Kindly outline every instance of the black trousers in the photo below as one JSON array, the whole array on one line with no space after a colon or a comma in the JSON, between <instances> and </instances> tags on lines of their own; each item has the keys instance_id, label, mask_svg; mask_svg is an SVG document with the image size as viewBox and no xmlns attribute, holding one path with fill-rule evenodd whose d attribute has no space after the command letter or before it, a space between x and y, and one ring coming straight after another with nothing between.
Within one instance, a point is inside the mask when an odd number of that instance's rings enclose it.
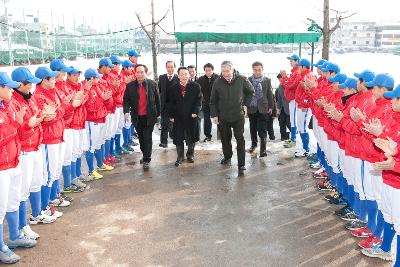
<instances>
[{"instance_id":1,"label":"black trousers","mask_svg":"<svg viewBox=\"0 0 400 267\"><path fill-rule=\"evenodd\" d=\"M250 124L250 132L252 144L252 146L256 146L258 142L258 138L257 135L261 138L259 139L264 139L267 137L268 131L268 124L270 119L268 115L269 114L264 114L260 113L257 111L256 113L252 113L252 114L248 113L249 120Z\"/></svg>"},{"instance_id":2,"label":"black trousers","mask_svg":"<svg viewBox=\"0 0 400 267\"><path fill-rule=\"evenodd\" d=\"M231 138L232 140L232 130L233 128L233 133L237 143L237 150L238 166L245 166L245 150L244 127L244 121L245 123L244 117L240 119L233 122L222 121L219 123L219 127L224 157L225 159L229 159L233 156Z\"/></svg>"},{"instance_id":3,"label":"black trousers","mask_svg":"<svg viewBox=\"0 0 400 267\"><path fill-rule=\"evenodd\" d=\"M291 116L287 114L282 110L279 115L278 119L280 128L281 139L289 139L289 135L291 128L290 117ZM290 130L289 131L288 133L286 129Z\"/></svg>"},{"instance_id":4,"label":"black trousers","mask_svg":"<svg viewBox=\"0 0 400 267\"><path fill-rule=\"evenodd\" d=\"M147 116L139 116L138 121L136 128L136 130L138 134L140 146L143 156L143 162L149 162L151 161L152 149L152 133L154 128L154 124L150 125L147 125Z\"/></svg>"},{"instance_id":5,"label":"black trousers","mask_svg":"<svg viewBox=\"0 0 400 267\"><path fill-rule=\"evenodd\" d=\"M273 125L274 117L272 115L268 114L267 117L268 117L267 122L267 129L268 135L270 140L275 140L275 135Z\"/></svg>"},{"instance_id":6,"label":"black trousers","mask_svg":"<svg viewBox=\"0 0 400 267\"><path fill-rule=\"evenodd\" d=\"M160 143L164 144L168 144L168 135L169 133L171 137L172 135L172 124L170 121L169 115L166 110L165 110L161 112L161 128Z\"/></svg>"},{"instance_id":7,"label":"black trousers","mask_svg":"<svg viewBox=\"0 0 400 267\"><path fill-rule=\"evenodd\" d=\"M210 113L210 107L208 105L204 105L203 108L204 126L203 125L204 131L204 135L207 137L211 138L212 136L211 132L212 130L212 125Z\"/></svg>"}]
</instances>

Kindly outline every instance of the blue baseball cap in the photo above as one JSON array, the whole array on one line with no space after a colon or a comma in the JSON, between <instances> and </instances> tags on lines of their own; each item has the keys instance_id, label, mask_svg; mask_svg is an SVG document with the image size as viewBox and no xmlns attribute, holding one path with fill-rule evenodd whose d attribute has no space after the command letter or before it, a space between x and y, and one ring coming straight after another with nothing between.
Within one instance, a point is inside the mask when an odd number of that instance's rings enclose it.
<instances>
[{"instance_id":1,"label":"blue baseball cap","mask_svg":"<svg viewBox=\"0 0 400 267\"><path fill-rule=\"evenodd\" d=\"M340 71L340 69L338 65L333 63L328 63L325 67L321 68L321 71L326 72L332 71L336 73L339 73Z\"/></svg>"},{"instance_id":2,"label":"blue baseball cap","mask_svg":"<svg viewBox=\"0 0 400 267\"><path fill-rule=\"evenodd\" d=\"M124 60L122 63L122 67L124 68L128 67L132 67L136 65L129 60Z\"/></svg>"},{"instance_id":3,"label":"blue baseball cap","mask_svg":"<svg viewBox=\"0 0 400 267\"><path fill-rule=\"evenodd\" d=\"M116 66L113 64L112 63L110 59L111 58L102 58L99 62L99 67L103 66L107 66L112 68Z\"/></svg>"},{"instance_id":4,"label":"blue baseball cap","mask_svg":"<svg viewBox=\"0 0 400 267\"><path fill-rule=\"evenodd\" d=\"M342 73L338 73L333 77L329 78L328 81L332 83L336 82L340 82L338 83L341 84L345 83L345 82L347 78L348 77L344 74Z\"/></svg>"},{"instance_id":5,"label":"blue baseball cap","mask_svg":"<svg viewBox=\"0 0 400 267\"><path fill-rule=\"evenodd\" d=\"M66 72L71 75L75 74L82 73L81 71L73 66L70 66L68 71Z\"/></svg>"},{"instance_id":6,"label":"blue baseball cap","mask_svg":"<svg viewBox=\"0 0 400 267\"><path fill-rule=\"evenodd\" d=\"M6 86L12 88L18 88L21 84L18 82L14 81L10 78L6 72L0 72L0 85Z\"/></svg>"},{"instance_id":7,"label":"blue baseball cap","mask_svg":"<svg viewBox=\"0 0 400 267\"><path fill-rule=\"evenodd\" d=\"M62 59L53 59L50 63L50 69L54 71L59 71L68 72L69 70L69 69L66 65Z\"/></svg>"},{"instance_id":8,"label":"blue baseball cap","mask_svg":"<svg viewBox=\"0 0 400 267\"><path fill-rule=\"evenodd\" d=\"M319 68L321 65L324 65L322 64L328 61L324 59L320 59L317 63L312 64L312 66L315 66Z\"/></svg>"},{"instance_id":9,"label":"blue baseball cap","mask_svg":"<svg viewBox=\"0 0 400 267\"><path fill-rule=\"evenodd\" d=\"M366 87L370 87L379 86L384 87L389 89L393 89L394 87L394 80L392 76L386 73L380 73L382 74L377 74L372 81L368 82L365 83Z\"/></svg>"},{"instance_id":10,"label":"blue baseball cap","mask_svg":"<svg viewBox=\"0 0 400 267\"><path fill-rule=\"evenodd\" d=\"M133 57L131 56L136 57L137 57L141 56L139 52L136 51L138 50L132 49L130 50L129 50L127 54L128 54L129 57Z\"/></svg>"},{"instance_id":11,"label":"blue baseball cap","mask_svg":"<svg viewBox=\"0 0 400 267\"><path fill-rule=\"evenodd\" d=\"M296 60L296 61L300 60L300 57L298 55L294 54L286 58L289 60Z\"/></svg>"},{"instance_id":12,"label":"blue baseball cap","mask_svg":"<svg viewBox=\"0 0 400 267\"><path fill-rule=\"evenodd\" d=\"M50 68L46 67L38 67L38 68L35 73L35 76L40 79L46 79L54 77L58 77L59 76L59 72L55 71L52 71Z\"/></svg>"},{"instance_id":13,"label":"blue baseball cap","mask_svg":"<svg viewBox=\"0 0 400 267\"><path fill-rule=\"evenodd\" d=\"M111 57L110 55L110 59L113 64L122 64L123 60L118 56L116 55L112 55Z\"/></svg>"},{"instance_id":14,"label":"blue baseball cap","mask_svg":"<svg viewBox=\"0 0 400 267\"><path fill-rule=\"evenodd\" d=\"M92 68L90 68L86 70L84 74L85 79L96 78L101 78L103 75L99 73L94 69Z\"/></svg>"},{"instance_id":15,"label":"blue baseball cap","mask_svg":"<svg viewBox=\"0 0 400 267\"><path fill-rule=\"evenodd\" d=\"M353 78L347 78L344 83L339 84L338 86L341 90L342 89L348 88L357 89L357 79Z\"/></svg>"},{"instance_id":16,"label":"blue baseball cap","mask_svg":"<svg viewBox=\"0 0 400 267\"><path fill-rule=\"evenodd\" d=\"M19 67L15 69L14 70L11 75L11 77L14 81L21 82L27 82L35 84L37 84L41 82L41 79L36 78L30 71L28 68L24 67Z\"/></svg>"},{"instance_id":17,"label":"blue baseball cap","mask_svg":"<svg viewBox=\"0 0 400 267\"><path fill-rule=\"evenodd\" d=\"M384 92L384 97L387 98L391 99L392 98L400 98L400 85L397 85L395 89L392 91L390 91Z\"/></svg>"},{"instance_id":18,"label":"blue baseball cap","mask_svg":"<svg viewBox=\"0 0 400 267\"><path fill-rule=\"evenodd\" d=\"M375 73L373 71L367 70L362 71L364 72L358 73L354 73L354 76L360 79L363 79L363 81L368 82L372 81L374 78L375 77Z\"/></svg>"},{"instance_id":19,"label":"blue baseball cap","mask_svg":"<svg viewBox=\"0 0 400 267\"><path fill-rule=\"evenodd\" d=\"M296 66L304 66L310 68L311 63L310 62L308 59L304 58L303 58L301 59L300 59L298 63L297 62Z\"/></svg>"}]
</instances>

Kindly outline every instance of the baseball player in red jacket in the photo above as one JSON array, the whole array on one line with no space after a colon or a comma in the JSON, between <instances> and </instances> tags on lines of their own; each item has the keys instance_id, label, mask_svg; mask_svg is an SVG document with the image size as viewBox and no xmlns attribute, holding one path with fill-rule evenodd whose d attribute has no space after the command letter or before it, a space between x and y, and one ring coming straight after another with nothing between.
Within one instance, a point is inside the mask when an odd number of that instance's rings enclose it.
<instances>
[{"instance_id":1,"label":"baseball player in red jacket","mask_svg":"<svg viewBox=\"0 0 400 267\"><path fill-rule=\"evenodd\" d=\"M56 81L55 78L59 76L59 73L51 70L47 67L40 67L35 71L35 76L43 81L37 85L33 96L40 110L47 109L49 113L53 112L55 116L53 117L44 119L42 123L43 133L42 147L44 162L44 183L42 186L41 193L42 209L46 215L53 215L58 218L62 216L62 213L49 206L51 200L53 204L64 205L61 203L70 204L68 201L64 201L58 198L59 186L59 179L64 156L62 149L63 138L65 125L63 117L64 118L65 109L69 101L63 101L60 96L55 85Z\"/></svg>"},{"instance_id":2,"label":"baseball player in red jacket","mask_svg":"<svg viewBox=\"0 0 400 267\"><path fill-rule=\"evenodd\" d=\"M377 257L386 260L392 260L391 245L394 237L397 233L397 249L395 266L400 266L400 205L397 204L400 203L400 155L398 148L400 141L400 126L399 122L400 118L400 86L398 86L391 92L384 92L384 97L391 100L391 104L393 113L388 123L384 125L379 119L371 122L369 127L366 127L367 131L378 137L374 142L375 146L382 150L380 161L373 163L373 167L377 170L381 170L383 182L381 190L380 202L380 206L384 219L383 241L381 245L362 249L361 252L370 257Z\"/></svg>"},{"instance_id":3,"label":"baseball player in red jacket","mask_svg":"<svg viewBox=\"0 0 400 267\"><path fill-rule=\"evenodd\" d=\"M288 147L292 147L296 145L296 136L297 130L296 115L297 109L295 99L295 92L299 82L301 78L300 75L300 67L296 65L301 58L295 54L287 58L290 61L290 65L292 68L290 76L288 77L285 71L281 71L280 73L282 77L282 84L284 88L284 95L289 104L290 115L291 127L291 137L289 141L286 146Z\"/></svg>"},{"instance_id":4,"label":"baseball player in red jacket","mask_svg":"<svg viewBox=\"0 0 400 267\"><path fill-rule=\"evenodd\" d=\"M47 223L51 223L55 221L56 217L41 214L41 187L43 183L43 153L41 149L41 145L43 136L43 132L41 124L45 117L52 117L52 114L45 114L46 110L40 110L34 100L31 93L33 85L42 81L33 76L29 69L24 67L18 67L12 73L12 80L20 82L20 86L14 90L13 94L12 105L16 111L25 110L24 122L18 130L18 135L21 145L21 151L20 162L22 174L21 193L21 201L19 209L19 228L22 234L32 239L36 239L40 236L33 231L27 223L27 216L26 200L30 199L32 213L29 220L30 224Z\"/></svg>"},{"instance_id":5,"label":"baseball player in red jacket","mask_svg":"<svg viewBox=\"0 0 400 267\"><path fill-rule=\"evenodd\" d=\"M11 80L9 76L4 72L0 72L0 153L2 156L0 159L0 262L9 264L17 262L21 259L8 248L23 247L32 247L36 245L36 241L20 234L19 228L19 209L21 198L21 185L22 181L21 168L19 162L19 158L21 147L17 131L23 124L23 119L25 115L25 108L20 109L19 111L13 110L9 103L11 100L13 92L12 88L20 87L20 83ZM3 222L5 217L7 219L9 231L9 241L7 246L4 242L3 231Z\"/></svg>"}]
</instances>

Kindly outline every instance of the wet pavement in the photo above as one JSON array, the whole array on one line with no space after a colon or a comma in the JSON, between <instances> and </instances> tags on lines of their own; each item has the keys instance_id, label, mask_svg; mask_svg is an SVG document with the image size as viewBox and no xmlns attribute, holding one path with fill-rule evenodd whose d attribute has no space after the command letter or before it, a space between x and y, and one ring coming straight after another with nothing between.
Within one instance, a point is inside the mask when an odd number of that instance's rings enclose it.
<instances>
[{"instance_id":1,"label":"wet pavement","mask_svg":"<svg viewBox=\"0 0 400 267\"><path fill-rule=\"evenodd\" d=\"M323 195L315 189L315 182L303 159L293 159L290 153L282 147L282 142L275 142L268 145L269 154L267 158L260 159L255 156L246 155L247 170L243 176L238 175L235 155L231 166L223 166L218 163L222 155L220 150L211 150L197 147L195 164L185 163L177 168L173 165L177 155L172 147L166 150L155 149L150 171L144 172L139 164L140 154L129 155L115 170L106 174L104 179L90 183L87 192L72 195L76 198L70 207L61 209L65 215L52 225L31 226L41 235L38 246L32 249L16 249L22 260L16 266L205 266L391 266L383 261L362 256L357 247L357 239L344 229L344 223L333 214L335 208L322 199Z\"/></svg>"}]
</instances>

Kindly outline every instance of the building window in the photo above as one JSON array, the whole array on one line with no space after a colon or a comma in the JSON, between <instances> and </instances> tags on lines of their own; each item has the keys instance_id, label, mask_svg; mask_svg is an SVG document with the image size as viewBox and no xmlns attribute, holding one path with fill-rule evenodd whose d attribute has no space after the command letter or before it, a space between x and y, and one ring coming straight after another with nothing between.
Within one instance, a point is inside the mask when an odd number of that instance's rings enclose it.
<instances>
[{"instance_id":1,"label":"building window","mask_svg":"<svg viewBox=\"0 0 400 267\"><path fill-rule=\"evenodd\" d=\"M335 44L335 41L331 42L334 44Z\"/></svg>"},{"instance_id":2,"label":"building window","mask_svg":"<svg viewBox=\"0 0 400 267\"><path fill-rule=\"evenodd\" d=\"M356 44L356 41L353 41L353 44Z\"/></svg>"},{"instance_id":3,"label":"building window","mask_svg":"<svg viewBox=\"0 0 400 267\"><path fill-rule=\"evenodd\" d=\"M355 31L358 27L359 26L354 26Z\"/></svg>"},{"instance_id":4,"label":"building window","mask_svg":"<svg viewBox=\"0 0 400 267\"><path fill-rule=\"evenodd\" d=\"M370 42L368 41L366 41L366 45L369 45Z\"/></svg>"},{"instance_id":5,"label":"building window","mask_svg":"<svg viewBox=\"0 0 400 267\"><path fill-rule=\"evenodd\" d=\"M370 37L372 35L369 33L367 33L367 37Z\"/></svg>"},{"instance_id":6,"label":"building window","mask_svg":"<svg viewBox=\"0 0 400 267\"><path fill-rule=\"evenodd\" d=\"M342 41L339 41L339 44L342 44Z\"/></svg>"},{"instance_id":7,"label":"building window","mask_svg":"<svg viewBox=\"0 0 400 267\"><path fill-rule=\"evenodd\" d=\"M383 34L383 38L393 38L393 34Z\"/></svg>"},{"instance_id":8,"label":"building window","mask_svg":"<svg viewBox=\"0 0 400 267\"><path fill-rule=\"evenodd\" d=\"M353 33L353 37L357 37L357 34L355 33Z\"/></svg>"},{"instance_id":9,"label":"building window","mask_svg":"<svg viewBox=\"0 0 400 267\"><path fill-rule=\"evenodd\" d=\"M394 38L400 38L400 34L394 34Z\"/></svg>"},{"instance_id":10,"label":"building window","mask_svg":"<svg viewBox=\"0 0 400 267\"><path fill-rule=\"evenodd\" d=\"M392 42L383 42L382 45L392 45Z\"/></svg>"}]
</instances>

